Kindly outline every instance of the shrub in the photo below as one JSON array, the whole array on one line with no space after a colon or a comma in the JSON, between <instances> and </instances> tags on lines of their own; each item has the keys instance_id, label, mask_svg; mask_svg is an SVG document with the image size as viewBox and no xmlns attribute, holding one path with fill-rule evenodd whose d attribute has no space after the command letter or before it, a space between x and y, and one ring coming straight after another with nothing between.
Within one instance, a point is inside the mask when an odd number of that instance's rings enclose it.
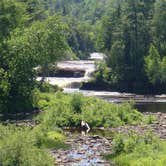
<instances>
[{"instance_id":1,"label":"shrub","mask_svg":"<svg viewBox=\"0 0 166 166\"><path fill-rule=\"evenodd\" d=\"M93 97L86 97L81 94L64 94L59 92L55 94L53 94L41 93L38 102L38 107L44 109L42 110L46 110L36 118L48 127L48 128L53 127L68 127L66 126L74 127L78 127L80 126L80 122L82 119L86 120L91 127L115 127L128 124L131 125L139 124L143 123L143 115L133 108L133 104L128 103L118 104L114 104L103 101Z\"/></svg>"},{"instance_id":2,"label":"shrub","mask_svg":"<svg viewBox=\"0 0 166 166\"><path fill-rule=\"evenodd\" d=\"M40 91L43 92L58 92L56 91L60 90L57 85L51 85L47 82L43 82L42 86L40 87Z\"/></svg>"},{"instance_id":3,"label":"shrub","mask_svg":"<svg viewBox=\"0 0 166 166\"><path fill-rule=\"evenodd\" d=\"M5 126L0 125L0 129L1 133L0 138L1 136L0 143L0 165L3 166L35 166L48 166L46 165L53 166L54 164L54 162L51 156L44 150L39 149L37 146L35 146L37 140L33 134L32 136L31 130L28 128L20 128L22 127L17 128L13 126L9 126L3 127Z\"/></svg>"},{"instance_id":4,"label":"shrub","mask_svg":"<svg viewBox=\"0 0 166 166\"><path fill-rule=\"evenodd\" d=\"M77 113L81 113L82 111L83 100L83 96L80 94L74 94L72 97L71 101L71 105L74 112Z\"/></svg>"},{"instance_id":5,"label":"shrub","mask_svg":"<svg viewBox=\"0 0 166 166\"><path fill-rule=\"evenodd\" d=\"M123 134L121 134L116 136L113 141L113 145L112 150L113 148L113 153L105 157L110 160L116 164L116 165L123 166L142 166L140 165L147 166L165 166L166 158L166 141L162 141L150 132L147 133L143 136L132 132L127 135Z\"/></svg>"}]
</instances>

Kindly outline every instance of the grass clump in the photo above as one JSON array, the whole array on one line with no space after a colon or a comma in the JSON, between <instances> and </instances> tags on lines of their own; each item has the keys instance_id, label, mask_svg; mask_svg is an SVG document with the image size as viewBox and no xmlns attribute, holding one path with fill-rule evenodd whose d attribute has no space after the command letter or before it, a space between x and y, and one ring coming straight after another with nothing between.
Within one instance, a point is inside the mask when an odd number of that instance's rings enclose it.
<instances>
[{"instance_id":1,"label":"grass clump","mask_svg":"<svg viewBox=\"0 0 166 166\"><path fill-rule=\"evenodd\" d=\"M165 166L166 160L166 141L162 141L151 133L152 132L147 133L143 136L137 134L132 132L131 134L125 135L124 134L118 135L114 138L113 143L113 153L110 155L105 156L106 158L107 159L119 166Z\"/></svg>"},{"instance_id":2,"label":"grass clump","mask_svg":"<svg viewBox=\"0 0 166 166\"><path fill-rule=\"evenodd\" d=\"M65 149L69 147L68 145L64 144L65 138L66 137L62 134L56 131L51 131L47 133L44 138L42 144L42 148L52 149L56 150L54 149L58 149L62 148Z\"/></svg>"}]
</instances>

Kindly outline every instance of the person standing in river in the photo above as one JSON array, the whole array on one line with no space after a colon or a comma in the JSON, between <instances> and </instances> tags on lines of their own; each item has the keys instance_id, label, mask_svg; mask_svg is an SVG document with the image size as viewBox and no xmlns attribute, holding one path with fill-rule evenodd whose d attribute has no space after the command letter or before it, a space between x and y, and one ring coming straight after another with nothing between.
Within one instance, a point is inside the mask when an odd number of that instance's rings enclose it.
<instances>
[{"instance_id":1,"label":"person standing in river","mask_svg":"<svg viewBox=\"0 0 166 166\"><path fill-rule=\"evenodd\" d=\"M87 135L85 134L89 132L90 128L87 122L86 122L82 120L81 123L81 132L83 136Z\"/></svg>"}]
</instances>

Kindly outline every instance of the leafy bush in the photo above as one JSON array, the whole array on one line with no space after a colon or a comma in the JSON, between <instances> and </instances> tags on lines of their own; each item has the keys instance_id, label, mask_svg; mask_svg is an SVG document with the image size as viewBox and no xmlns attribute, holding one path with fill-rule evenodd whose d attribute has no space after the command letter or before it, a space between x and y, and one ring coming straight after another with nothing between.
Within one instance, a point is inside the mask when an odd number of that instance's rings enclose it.
<instances>
[{"instance_id":1,"label":"leafy bush","mask_svg":"<svg viewBox=\"0 0 166 166\"><path fill-rule=\"evenodd\" d=\"M71 101L71 105L73 109L74 112L77 113L81 113L82 112L83 98L81 94L74 94Z\"/></svg>"},{"instance_id":2,"label":"leafy bush","mask_svg":"<svg viewBox=\"0 0 166 166\"><path fill-rule=\"evenodd\" d=\"M41 82L37 82L36 80L36 87L42 92L48 92L52 93L53 92L57 92L57 91L61 89L56 85L50 85L48 82L44 81L41 85Z\"/></svg>"},{"instance_id":3,"label":"leafy bush","mask_svg":"<svg viewBox=\"0 0 166 166\"><path fill-rule=\"evenodd\" d=\"M60 92L53 94L41 93L38 102L38 107L44 110L46 110L36 118L44 124L49 128L60 127L72 126L70 127L76 127L80 126L80 121L83 119L87 121L91 127L102 127L100 126L109 127L115 127L128 124L133 125L142 123L143 119L143 117L141 113L134 109L133 104L128 103L118 104L114 104L103 101L93 97L84 97L83 95L79 94L64 94Z\"/></svg>"},{"instance_id":4,"label":"leafy bush","mask_svg":"<svg viewBox=\"0 0 166 166\"><path fill-rule=\"evenodd\" d=\"M106 158L110 160L116 164L120 166L165 166L166 160L166 141L162 141L150 132L145 134L144 136L132 132L127 135L121 134L116 136L113 141L113 154L106 156Z\"/></svg>"},{"instance_id":5,"label":"leafy bush","mask_svg":"<svg viewBox=\"0 0 166 166\"><path fill-rule=\"evenodd\" d=\"M61 148L65 149L69 147L65 144L64 143L65 138L64 135L58 132L54 131L51 131L47 133L45 138L43 140L42 147L52 149L57 149Z\"/></svg>"},{"instance_id":6,"label":"leafy bush","mask_svg":"<svg viewBox=\"0 0 166 166\"><path fill-rule=\"evenodd\" d=\"M39 149L36 145L37 144L37 140L35 136L32 131L34 131L28 128L22 127L7 126L5 127L1 125L0 126L0 152L0 165L3 166L48 166L53 166L54 162L50 155L44 150Z\"/></svg>"},{"instance_id":7,"label":"leafy bush","mask_svg":"<svg viewBox=\"0 0 166 166\"><path fill-rule=\"evenodd\" d=\"M17 127L13 125L9 125L5 126L0 125L0 165L3 166L52 166L54 165L54 161L52 157L49 154L47 149L52 149L67 148L68 146L64 144L65 137L64 135L60 133L60 129L57 129L53 131L49 130L47 127L42 124L40 124L32 129L28 127Z\"/></svg>"}]
</instances>

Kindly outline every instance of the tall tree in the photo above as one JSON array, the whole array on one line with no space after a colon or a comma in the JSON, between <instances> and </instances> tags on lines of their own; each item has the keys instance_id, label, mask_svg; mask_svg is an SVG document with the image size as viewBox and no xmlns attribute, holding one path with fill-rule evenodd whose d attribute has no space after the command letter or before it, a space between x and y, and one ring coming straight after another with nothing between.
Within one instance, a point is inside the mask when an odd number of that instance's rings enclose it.
<instances>
[{"instance_id":1,"label":"tall tree","mask_svg":"<svg viewBox=\"0 0 166 166\"><path fill-rule=\"evenodd\" d=\"M153 22L153 40L159 51L159 52L162 56L166 55L166 20L165 22L166 18L166 0L156 0L154 13Z\"/></svg>"},{"instance_id":2,"label":"tall tree","mask_svg":"<svg viewBox=\"0 0 166 166\"><path fill-rule=\"evenodd\" d=\"M0 79L0 111L5 110L5 109L7 105L7 97L9 96L9 92L11 87L11 84L9 80L9 69L10 59L9 52L8 48L7 41L10 37L10 36L16 27L22 27L22 26L24 23L26 16L25 8L26 8L24 4L15 0L3 0L1 1L0 2Z\"/></svg>"},{"instance_id":3,"label":"tall tree","mask_svg":"<svg viewBox=\"0 0 166 166\"><path fill-rule=\"evenodd\" d=\"M166 83L166 56L162 59L161 68L161 81L162 83Z\"/></svg>"},{"instance_id":4,"label":"tall tree","mask_svg":"<svg viewBox=\"0 0 166 166\"><path fill-rule=\"evenodd\" d=\"M34 68L38 65L43 66L46 72L45 66L46 68L50 62L55 62L59 59L64 57L65 52L68 47L65 41L65 30L64 26L60 20L58 16L49 17L49 18L43 22L38 21L33 23L30 27L22 29L18 28L13 31L12 35L10 35L10 39L7 40L7 57L5 63L8 67L4 70L0 70L2 75L3 79L0 86L1 90L5 96L2 96L2 104L5 108L1 111L10 112L16 112L31 111L32 107L33 91L35 83L35 73Z\"/></svg>"},{"instance_id":5,"label":"tall tree","mask_svg":"<svg viewBox=\"0 0 166 166\"><path fill-rule=\"evenodd\" d=\"M155 45L151 45L149 51L148 55L145 59L145 65L146 65L145 67L146 73L150 82L155 85L155 84L160 83L161 75L161 59L159 53L155 47L153 46Z\"/></svg>"}]
</instances>

